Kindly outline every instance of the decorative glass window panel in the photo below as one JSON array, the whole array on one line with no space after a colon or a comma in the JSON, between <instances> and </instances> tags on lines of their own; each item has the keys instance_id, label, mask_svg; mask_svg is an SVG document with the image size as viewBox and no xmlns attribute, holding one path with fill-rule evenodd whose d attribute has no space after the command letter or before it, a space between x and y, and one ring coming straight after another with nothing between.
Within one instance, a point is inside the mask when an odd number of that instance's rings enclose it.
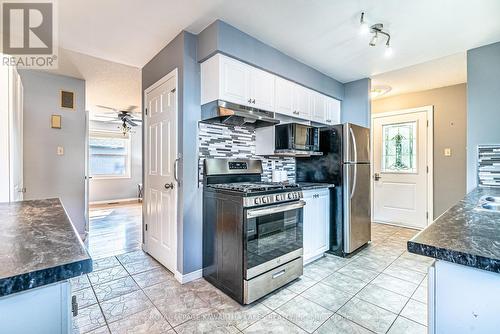
<instances>
[{"instance_id":1,"label":"decorative glass window panel","mask_svg":"<svg viewBox=\"0 0 500 334\"><path fill-rule=\"evenodd\" d=\"M409 123L404 123L385 125L382 126L383 141L382 172L413 173L417 172L416 142L417 126L416 122L407 122Z\"/></svg>"},{"instance_id":2,"label":"decorative glass window panel","mask_svg":"<svg viewBox=\"0 0 500 334\"><path fill-rule=\"evenodd\" d=\"M90 175L97 178L128 177L130 176L130 137L117 132L104 132L92 131L89 140L89 165Z\"/></svg>"}]
</instances>

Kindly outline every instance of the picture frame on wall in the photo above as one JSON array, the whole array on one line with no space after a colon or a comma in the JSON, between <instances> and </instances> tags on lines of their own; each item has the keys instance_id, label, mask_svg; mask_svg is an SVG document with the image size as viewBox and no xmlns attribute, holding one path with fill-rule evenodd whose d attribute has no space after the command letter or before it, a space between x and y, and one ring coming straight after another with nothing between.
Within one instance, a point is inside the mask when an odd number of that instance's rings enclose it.
<instances>
[{"instance_id":1,"label":"picture frame on wall","mask_svg":"<svg viewBox=\"0 0 500 334\"><path fill-rule=\"evenodd\" d=\"M71 91L64 90L60 90L60 104L61 108L75 110L75 93Z\"/></svg>"},{"instance_id":2,"label":"picture frame on wall","mask_svg":"<svg viewBox=\"0 0 500 334\"><path fill-rule=\"evenodd\" d=\"M51 115L51 128L56 129L61 129L62 127L62 119L61 115L57 115L53 114L55 115Z\"/></svg>"}]
</instances>

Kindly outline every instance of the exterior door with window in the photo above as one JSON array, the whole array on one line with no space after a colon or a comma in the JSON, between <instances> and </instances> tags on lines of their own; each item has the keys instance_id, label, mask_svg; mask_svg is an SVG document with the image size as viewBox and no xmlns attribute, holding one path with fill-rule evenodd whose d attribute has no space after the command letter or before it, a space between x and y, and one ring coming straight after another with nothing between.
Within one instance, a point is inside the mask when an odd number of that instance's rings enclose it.
<instances>
[{"instance_id":1,"label":"exterior door with window","mask_svg":"<svg viewBox=\"0 0 500 334\"><path fill-rule=\"evenodd\" d=\"M145 135L145 181L144 192L145 220L146 228L145 235L146 251L172 272L176 273L177 241L177 204L178 192L177 171L177 72L176 70L145 90L145 105L147 109L144 123Z\"/></svg>"},{"instance_id":2,"label":"exterior door with window","mask_svg":"<svg viewBox=\"0 0 500 334\"><path fill-rule=\"evenodd\" d=\"M433 185L428 185L428 156L429 144L428 110L411 110L377 115L373 115L372 129L373 137L373 221L393 224L416 228L425 228L428 223L429 201L428 187Z\"/></svg>"}]
</instances>

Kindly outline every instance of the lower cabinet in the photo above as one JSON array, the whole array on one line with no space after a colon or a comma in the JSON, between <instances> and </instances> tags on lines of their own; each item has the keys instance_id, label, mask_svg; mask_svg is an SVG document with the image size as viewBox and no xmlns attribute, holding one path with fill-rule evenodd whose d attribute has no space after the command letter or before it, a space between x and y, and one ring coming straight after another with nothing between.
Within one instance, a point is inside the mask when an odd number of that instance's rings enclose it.
<instances>
[{"instance_id":1,"label":"lower cabinet","mask_svg":"<svg viewBox=\"0 0 500 334\"><path fill-rule=\"evenodd\" d=\"M0 298L0 333L25 333L48 334L66 334L72 332L72 306L71 287L69 279L48 285L5 296Z\"/></svg>"},{"instance_id":2,"label":"lower cabinet","mask_svg":"<svg viewBox=\"0 0 500 334\"><path fill-rule=\"evenodd\" d=\"M303 236L304 264L308 263L323 255L323 253L329 249L330 208L330 192L328 188L303 191L304 199L306 204L303 210Z\"/></svg>"},{"instance_id":3,"label":"lower cabinet","mask_svg":"<svg viewBox=\"0 0 500 334\"><path fill-rule=\"evenodd\" d=\"M469 333L473 334L480 333L499 333L500 323L500 274L471 267L440 260L436 260L434 264L429 268L428 283L428 334Z\"/></svg>"}]
</instances>

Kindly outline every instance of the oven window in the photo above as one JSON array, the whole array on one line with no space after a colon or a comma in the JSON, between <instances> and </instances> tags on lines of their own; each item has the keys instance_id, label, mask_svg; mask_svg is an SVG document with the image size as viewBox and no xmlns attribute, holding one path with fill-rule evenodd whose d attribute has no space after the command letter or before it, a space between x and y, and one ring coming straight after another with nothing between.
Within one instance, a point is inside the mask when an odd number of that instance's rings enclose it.
<instances>
[{"instance_id":1,"label":"oven window","mask_svg":"<svg viewBox=\"0 0 500 334\"><path fill-rule=\"evenodd\" d=\"M300 208L261 216L253 218L248 218L246 223L246 251L247 269L254 267L296 250L302 248L303 239L302 220L302 209Z\"/></svg>"}]
</instances>

